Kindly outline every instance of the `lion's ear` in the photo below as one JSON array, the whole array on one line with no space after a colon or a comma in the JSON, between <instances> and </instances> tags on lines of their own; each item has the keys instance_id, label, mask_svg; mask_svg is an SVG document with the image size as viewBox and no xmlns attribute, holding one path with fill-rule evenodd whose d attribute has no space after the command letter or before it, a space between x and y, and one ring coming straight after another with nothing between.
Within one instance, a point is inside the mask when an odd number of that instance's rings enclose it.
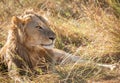
<instances>
[{"instance_id":1,"label":"lion's ear","mask_svg":"<svg viewBox=\"0 0 120 83\"><path fill-rule=\"evenodd\" d=\"M21 28L23 26L24 22L23 23L22 19L18 18L20 17L14 16L12 18L12 24L18 27L19 28Z\"/></svg>"}]
</instances>

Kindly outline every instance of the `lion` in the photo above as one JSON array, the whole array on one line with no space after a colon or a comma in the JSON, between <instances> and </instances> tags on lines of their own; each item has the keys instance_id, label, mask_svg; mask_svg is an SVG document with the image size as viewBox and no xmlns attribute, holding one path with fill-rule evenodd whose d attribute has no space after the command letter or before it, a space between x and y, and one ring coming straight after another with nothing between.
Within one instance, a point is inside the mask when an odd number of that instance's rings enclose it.
<instances>
[{"instance_id":1,"label":"lion","mask_svg":"<svg viewBox=\"0 0 120 83\"><path fill-rule=\"evenodd\" d=\"M9 27L7 40L5 44L1 50L0 51L1 58L2 62L6 63L6 64L8 68L9 76L15 80L21 80L17 77L22 74L27 74L28 72L36 73L36 68L40 68L43 70L41 71L46 71L48 69L52 69L56 63L57 64L61 64L74 63L77 61L81 63L82 62L86 62L86 60L81 59L80 56L76 56L65 52L61 50L55 48L54 45L56 37L56 35L50 28L49 24L43 17L36 13L32 12L29 12L19 17L17 16L13 16L11 26ZM100 65L99 63L98 65ZM51 66L52 68L50 68ZM27 73L25 73L26 71Z\"/></svg>"}]
</instances>

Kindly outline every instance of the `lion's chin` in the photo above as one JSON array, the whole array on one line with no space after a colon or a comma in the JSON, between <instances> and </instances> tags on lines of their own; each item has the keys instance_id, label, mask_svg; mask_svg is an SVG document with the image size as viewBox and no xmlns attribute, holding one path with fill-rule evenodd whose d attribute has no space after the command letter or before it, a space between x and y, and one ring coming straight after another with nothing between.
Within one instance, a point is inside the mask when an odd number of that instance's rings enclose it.
<instances>
[{"instance_id":1,"label":"lion's chin","mask_svg":"<svg viewBox=\"0 0 120 83\"><path fill-rule=\"evenodd\" d=\"M54 44L52 43L50 44L31 44L28 46L39 46L37 47L41 46L47 49L51 49L54 48Z\"/></svg>"},{"instance_id":2,"label":"lion's chin","mask_svg":"<svg viewBox=\"0 0 120 83\"><path fill-rule=\"evenodd\" d=\"M41 46L47 49L51 49L54 48L54 42L53 42L49 44L41 44Z\"/></svg>"},{"instance_id":3,"label":"lion's chin","mask_svg":"<svg viewBox=\"0 0 120 83\"><path fill-rule=\"evenodd\" d=\"M55 47L54 46L53 44L51 45L42 45L43 47L47 49L51 49Z\"/></svg>"}]
</instances>

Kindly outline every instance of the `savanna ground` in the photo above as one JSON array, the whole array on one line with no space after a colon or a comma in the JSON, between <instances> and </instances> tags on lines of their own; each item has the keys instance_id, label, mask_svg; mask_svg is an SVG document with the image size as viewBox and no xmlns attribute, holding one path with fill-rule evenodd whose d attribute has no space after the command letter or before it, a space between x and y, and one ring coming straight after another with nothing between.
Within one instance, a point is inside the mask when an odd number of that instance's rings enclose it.
<instances>
[{"instance_id":1,"label":"savanna ground","mask_svg":"<svg viewBox=\"0 0 120 83\"><path fill-rule=\"evenodd\" d=\"M12 16L17 15L17 16L21 15L24 11L31 8L38 12L42 15L46 16L50 24L52 29L54 30L57 35L56 44L55 42L56 47L70 53L81 56L83 58L93 61L101 63L115 64L117 67L116 69L112 70L105 68L98 67L90 64L85 64L75 65L77 64L65 66L64 67L56 66L56 72L54 73L49 73L45 75L31 76L30 78L32 79L32 83L119 83L120 79L120 1L118 0L0 0L0 47L2 47L5 43L7 35L7 29L11 22L10 21ZM14 81L9 78L7 74L7 71L5 67L1 65L0 68L0 83L14 83Z\"/></svg>"}]
</instances>

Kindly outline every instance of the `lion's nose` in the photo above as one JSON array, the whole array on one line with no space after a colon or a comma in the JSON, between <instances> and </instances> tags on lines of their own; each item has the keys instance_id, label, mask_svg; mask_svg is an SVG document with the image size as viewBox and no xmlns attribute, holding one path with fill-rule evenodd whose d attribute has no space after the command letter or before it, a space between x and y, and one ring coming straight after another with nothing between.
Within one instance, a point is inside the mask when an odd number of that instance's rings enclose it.
<instances>
[{"instance_id":1,"label":"lion's nose","mask_svg":"<svg viewBox=\"0 0 120 83\"><path fill-rule=\"evenodd\" d=\"M53 41L54 41L56 37L54 36L50 36L49 39Z\"/></svg>"}]
</instances>

